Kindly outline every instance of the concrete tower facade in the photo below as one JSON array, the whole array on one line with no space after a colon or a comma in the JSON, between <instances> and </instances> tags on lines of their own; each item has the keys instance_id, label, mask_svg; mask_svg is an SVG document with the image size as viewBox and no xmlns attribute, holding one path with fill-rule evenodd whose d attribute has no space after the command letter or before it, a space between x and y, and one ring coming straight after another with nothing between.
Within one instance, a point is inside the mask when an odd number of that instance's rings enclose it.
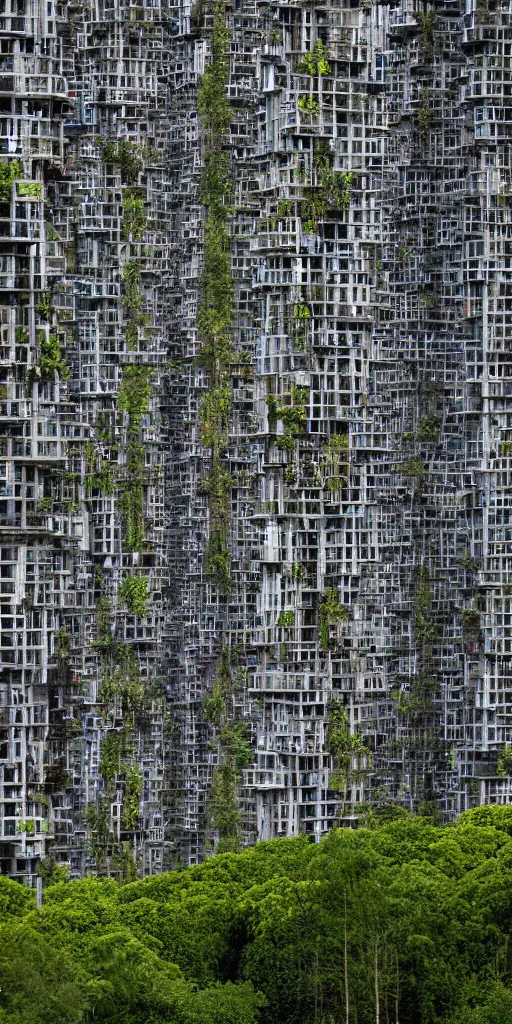
<instances>
[{"instance_id":1,"label":"concrete tower facade","mask_svg":"<svg viewBox=\"0 0 512 1024\"><path fill-rule=\"evenodd\" d=\"M226 2L1 0L0 7L0 618L0 869L28 884L60 863L72 873L149 874L264 838L309 832L313 838L391 803L450 821L471 805L510 801L512 765L512 534L509 522L512 191L511 11L506 0L378 3L371 0Z\"/></svg>"}]
</instances>

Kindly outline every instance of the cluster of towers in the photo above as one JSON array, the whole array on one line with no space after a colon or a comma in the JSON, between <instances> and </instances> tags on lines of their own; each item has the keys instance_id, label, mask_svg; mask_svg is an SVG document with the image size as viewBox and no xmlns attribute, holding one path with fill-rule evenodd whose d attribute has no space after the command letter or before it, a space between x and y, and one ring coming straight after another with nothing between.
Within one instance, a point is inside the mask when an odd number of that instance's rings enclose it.
<instances>
[{"instance_id":1,"label":"cluster of towers","mask_svg":"<svg viewBox=\"0 0 512 1024\"><path fill-rule=\"evenodd\" d=\"M122 876L154 873L262 838L310 833L313 838L393 804L448 821L470 806L512 799L512 362L512 13L507 0L342 0L181 0L0 0L0 870L27 883L57 862L77 877L90 871Z\"/></svg>"}]
</instances>

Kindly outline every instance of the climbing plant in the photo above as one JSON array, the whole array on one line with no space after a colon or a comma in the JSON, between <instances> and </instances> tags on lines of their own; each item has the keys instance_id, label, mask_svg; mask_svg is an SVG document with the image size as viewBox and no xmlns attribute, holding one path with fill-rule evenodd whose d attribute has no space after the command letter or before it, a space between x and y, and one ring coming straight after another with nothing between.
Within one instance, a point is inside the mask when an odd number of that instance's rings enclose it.
<instances>
[{"instance_id":1,"label":"climbing plant","mask_svg":"<svg viewBox=\"0 0 512 1024\"><path fill-rule=\"evenodd\" d=\"M323 650L328 650L329 642L329 627L349 620L349 612L347 608L340 603L337 588L327 588L321 598L319 605L318 616L320 645Z\"/></svg>"},{"instance_id":2,"label":"climbing plant","mask_svg":"<svg viewBox=\"0 0 512 1024\"><path fill-rule=\"evenodd\" d=\"M146 615L147 611L148 594L147 577L140 575L131 575L122 580L119 589L119 596L121 601L125 603L130 613L140 616Z\"/></svg>"},{"instance_id":3,"label":"climbing plant","mask_svg":"<svg viewBox=\"0 0 512 1024\"><path fill-rule=\"evenodd\" d=\"M210 450L210 468L204 483L204 489L209 498L210 530L205 561L206 575L226 594L232 589L228 540L230 477L222 462L227 436L232 398L229 366L233 356L230 328L233 315L233 285L231 269L231 245L228 229L232 192L230 161L224 149L232 114L226 91L229 70L226 55L229 39L224 2L213 3L213 25L211 31L211 60L198 87L198 105L203 163L200 182L200 198L206 210L203 264L198 315L198 329L201 346L198 362L206 373L207 391L201 401L199 416L202 430L202 444Z\"/></svg>"}]
</instances>

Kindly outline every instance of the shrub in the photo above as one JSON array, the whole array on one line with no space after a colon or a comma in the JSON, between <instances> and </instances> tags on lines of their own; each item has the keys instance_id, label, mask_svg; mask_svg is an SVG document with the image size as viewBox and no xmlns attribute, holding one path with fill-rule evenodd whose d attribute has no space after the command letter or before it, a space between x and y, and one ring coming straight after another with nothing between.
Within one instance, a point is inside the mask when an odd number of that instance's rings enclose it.
<instances>
[{"instance_id":1,"label":"shrub","mask_svg":"<svg viewBox=\"0 0 512 1024\"><path fill-rule=\"evenodd\" d=\"M121 583L119 590L120 599L125 603L130 613L140 616L147 615L147 604L148 600L147 581L146 577L139 575L126 577Z\"/></svg>"}]
</instances>

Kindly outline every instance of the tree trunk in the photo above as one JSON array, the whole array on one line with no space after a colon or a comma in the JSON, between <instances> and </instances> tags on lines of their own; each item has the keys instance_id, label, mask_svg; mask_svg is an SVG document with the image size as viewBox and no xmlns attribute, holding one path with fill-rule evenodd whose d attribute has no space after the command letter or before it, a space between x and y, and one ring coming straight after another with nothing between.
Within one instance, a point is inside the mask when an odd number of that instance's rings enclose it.
<instances>
[{"instance_id":1,"label":"tree trunk","mask_svg":"<svg viewBox=\"0 0 512 1024\"><path fill-rule=\"evenodd\" d=\"M379 991L378 963L378 948L376 943L375 948L375 1024L380 1024L380 1014Z\"/></svg>"},{"instance_id":2,"label":"tree trunk","mask_svg":"<svg viewBox=\"0 0 512 1024\"><path fill-rule=\"evenodd\" d=\"M399 971L398 952L396 958L396 985L395 1008L395 1024L399 1024Z\"/></svg>"},{"instance_id":3,"label":"tree trunk","mask_svg":"<svg viewBox=\"0 0 512 1024\"><path fill-rule=\"evenodd\" d=\"M349 998L348 969L347 929L347 912L346 893L345 895L345 907L344 930L344 976L345 998L345 1024L349 1024L349 1015L350 1011Z\"/></svg>"}]
</instances>

